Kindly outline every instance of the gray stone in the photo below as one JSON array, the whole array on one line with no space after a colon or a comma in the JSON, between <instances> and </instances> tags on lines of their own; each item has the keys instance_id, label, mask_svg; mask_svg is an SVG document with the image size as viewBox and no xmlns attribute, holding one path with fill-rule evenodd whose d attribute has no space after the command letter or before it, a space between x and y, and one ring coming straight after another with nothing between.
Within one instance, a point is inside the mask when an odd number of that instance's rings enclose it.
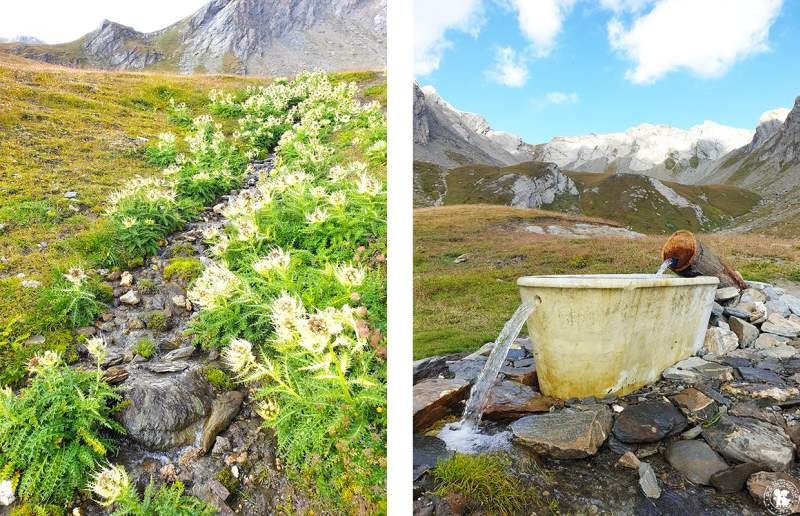
<instances>
[{"instance_id":1,"label":"gray stone","mask_svg":"<svg viewBox=\"0 0 800 516\"><path fill-rule=\"evenodd\" d=\"M228 391L219 395L213 402L210 415L204 425L201 437L201 450L205 453L209 451L213 445L218 434L225 430L230 424L239 412L244 398L244 394L237 391Z\"/></svg>"},{"instance_id":2,"label":"gray stone","mask_svg":"<svg viewBox=\"0 0 800 516\"><path fill-rule=\"evenodd\" d=\"M192 345L186 346L171 351L163 356L163 361L167 362L172 361L180 360L189 358L193 355L195 351L195 347Z\"/></svg>"},{"instance_id":3,"label":"gray stone","mask_svg":"<svg viewBox=\"0 0 800 516\"><path fill-rule=\"evenodd\" d=\"M765 349L769 348L778 347L790 341L787 337L783 337L767 333L761 333L752 346L757 349Z\"/></svg>"},{"instance_id":4,"label":"gray stone","mask_svg":"<svg viewBox=\"0 0 800 516\"><path fill-rule=\"evenodd\" d=\"M512 423L510 427L517 442L531 448L538 453L560 459L578 459L595 455L609 435L613 420L612 411L605 405L598 404L594 405L579 405L551 413L526 416Z\"/></svg>"},{"instance_id":5,"label":"gray stone","mask_svg":"<svg viewBox=\"0 0 800 516\"><path fill-rule=\"evenodd\" d=\"M772 313L761 326L761 331L794 339L800 336L800 324L789 319L785 319L778 314Z\"/></svg>"},{"instance_id":6,"label":"gray stone","mask_svg":"<svg viewBox=\"0 0 800 516\"><path fill-rule=\"evenodd\" d=\"M719 327L707 328L704 344L704 348L707 353L711 353L717 355L723 355L739 347L739 343L737 335L732 331Z\"/></svg>"},{"instance_id":7,"label":"gray stone","mask_svg":"<svg viewBox=\"0 0 800 516\"><path fill-rule=\"evenodd\" d=\"M64 193L64 197L67 199L73 199L77 198L77 192L73 191L69 191Z\"/></svg>"},{"instance_id":8,"label":"gray stone","mask_svg":"<svg viewBox=\"0 0 800 516\"><path fill-rule=\"evenodd\" d=\"M713 487L724 494L730 494L738 492L744 488L749 477L753 474L767 469L766 465L755 463L745 462L716 473L710 477L710 482Z\"/></svg>"},{"instance_id":9,"label":"gray stone","mask_svg":"<svg viewBox=\"0 0 800 516\"><path fill-rule=\"evenodd\" d=\"M413 437L413 480L415 481L423 475L427 471L432 468L441 460L445 460L453 455L452 451L448 450L444 441L436 437L416 434Z\"/></svg>"},{"instance_id":10,"label":"gray stone","mask_svg":"<svg viewBox=\"0 0 800 516\"><path fill-rule=\"evenodd\" d=\"M738 369L744 381L768 383L780 386L786 385L778 375L771 371L752 367L739 367Z\"/></svg>"},{"instance_id":11,"label":"gray stone","mask_svg":"<svg viewBox=\"0 0 800 516\"><path fill-rule=\"evenodd\" d=\"M762 358L772 358L780 360L784 360L789 359L798 354L798 349L789 345L781 345L774 347L760 350L758 355Z\"/></svg>"},{"instance_id":12,"label":"gray stone","mask_svg":"<svg viewBox=\"0 0 800 516\"><path fill-rule=\"evenodd\" d=\"M730 367L710 362L698 357L690 357L663 371L662 376L666 379L680 381L688 383L698 383L710 380L729 381L733 379L733 369Z\"/></svg>"},{"instance_id":13,"label":"gray stone","mask_svg":"<svg viewBox=\"0 0 800 516\"><path fill-rule=\"evenodd\" d=\"M136 305L141 301L135 290L130 290L119 298L120 302L127 305Z\"/></svg>"},{"instance_id":14,"label":"gray stone","mask_svg":"<svg viewBox=\"0 0 800 516\"><path fill-rule=\"evenodd\" d=\"M642 462L639 466L639 484L642 491L648 498L658 499L661 495L661 491L653 468L647 462Z\"/></svg>"},{"instance_id":15,"label":"gray stone","mask_svg":"<svg viewBox=\"0 0 800 516\"><path fill-rule=\"evenodd\" d=\"M784 318L787 318L791 313L788 305L785 301L781 300L775 300L773 301L767 301L765 304L767 308L768 315L775 313L779 315Z\"/></svg>"},{"instance_id":16,"label":"gray stone","mask_svg":"<svg viewBox=\"0 0 800 516\"><path fill-rule=\"evenodd\" d=\"M759 336L760 334L759 329L753 325L741 319L732 316L729 321L731 331L737 336L740 347L745 348L751 347Z\"/></svg>"},{"instance_id":17,"label":"gray stone","mask_svg":"<svg viewBox=\"0 0 800 516\"><path fill-rule=\"evenodd\" d=\"M486 358L482 357L479 357L474 359L465 359L447 362L447 370L455 377L471 383L476 379L482 370L486 362Z\"/></svg>"},{"instance_id":18,"label":"gray stone","mask_svg":"<svg viewBox=\"0 0 800 516\"><path fill-rule=\"evenodd\" d=\"M132 330L144 329L145 327L145 323L140 319L136 317L133 317L129 318L127 323L127 327Z\"/></svg>"},{"instance_id":19,"label":"gray stone","mask_svg":"<svg viewBox=\"0 0 800 516\"><path fill-rule=\"evenodd\" d=\"M613 435L622 442L633 443L646 443L658 441L666 437L680 433L687 425L687 419L667 400L649 400L628 407L616 417L613 427Z\"/></svg>"},{"instance_id":20,"label":"gray stone","mask_svg":"<svg viewBox=\"0 0 800 516\"><path fill-rule=\"evenodd\" d=\"M215 443L210 454L218 456L231 452L231 445L230 440L222 436L216 436Z\"/></svg>"},{"instance_id":21,"label":"gray stone","mask_svg":"<svg viewBox=\"0 0 800 516\"><path fill-rule=\"evenodd\" d=\"M445 357L441 356L434 356L421 359L413 362L413 380L415 383L427 378L436 377L443 373L446 368L445 361Z\"/></svg>"},{"instance_id":22,"label":"gray stone","mask_svg":"<svg viewBox=\"0 0 800 516\"><path fill-rule=\"evenodd\" d=\"M41 335L34 335L25 340L25 345L33 346L45 344L46 340L45 336Z\"/></svg>"},{"instance_id":23,"label":"gray stone","mask_svg":"<svg viewBox=\"0 0 800 516\"><path fill-rule=\"evenodd\" d=\"M795 446L784 431L779 427L755 419L733 416L724 416L716 423L704 429L702 435L711 447L724 457L734 461L764 463L773 470L780 471L788 469L793 462Z\"/></svg>"},{"instance_id":24,"label":"gray stone","mask_svg":"<svg viewBox=\"0 0 800 516\"><path fill-rule=\"evenodd\" d=\"M727 301L733 299L738 296L740 291L737 287L724 287L716 290L715 296L715 300L719 302Z\"/></svg>"},{"instance_id":25,"label":"gray stone","mask_svg":"<svg viewBox=\"0 0 800 516\"><path fill-rule=\"evenodd\" d=\"M702 485L709 485L711 476L716 473L728 469L727 463L707 444L703 441L697 440L683 440L674 442L666 451L665 458L674 468L682 472L688 480L695 484Z\"/></svg>"},{"instance_id":26,"label":"gray stone","mask_svg":"<svg viewBox=\"0 0 800 516\"><path fill-rule=\"evenodd\" d=\"M185 362L168 362L164 363L156 363L145 366L147 370L151 371L151 372L163 374L164 373L171 373L178 372L186 370L189 366L189 364Z\"/></svg>"},{"instance_id":27,"label":"gray stone","mask_svg":"<svg viewBox=\"0 0 800 516\"><path fill-rule=\"evenodd\" d=\"M782 295L781 299L788 307L793 314L800 316L800 299L792 295L787 294L783 296Z\"/></svg>"}]
</instances>

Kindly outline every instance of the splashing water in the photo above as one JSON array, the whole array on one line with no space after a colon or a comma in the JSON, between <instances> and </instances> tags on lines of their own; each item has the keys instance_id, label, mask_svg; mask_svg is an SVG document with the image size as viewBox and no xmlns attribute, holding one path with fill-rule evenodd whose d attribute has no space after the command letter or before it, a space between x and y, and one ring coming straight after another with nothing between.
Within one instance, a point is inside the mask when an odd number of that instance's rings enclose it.
<instances>
[{"instance_id":1,"label":"splashing water","mask_svg":"<svg viewBox=\"0 0 800 516\"><path fill-rule=\"evenodd\" d=\"M536 302L529 301L521 304L510 319L505 323L485 364L474 384L470 392L461 421L457 423L446 425L439 433L438 437L444 441L450 449L463 452L474 452L510 448L510 432L502 432L491 435L482 433L478 427L488 398L489 391L494 384L511 346L519 334L528 317L534 312Z\"/></svg>"},{"instance_id":2,"label":"splashing water","mask_svg":"<svg viewBox=\"0 0 800 516\"><path fill-rule=\"evenodd\" d=\"M675 260L672 258L667 258L661 265L655 275L657 277L661 277L666 270L666 269L674 265Z\"/></svg>"}]
</instances>

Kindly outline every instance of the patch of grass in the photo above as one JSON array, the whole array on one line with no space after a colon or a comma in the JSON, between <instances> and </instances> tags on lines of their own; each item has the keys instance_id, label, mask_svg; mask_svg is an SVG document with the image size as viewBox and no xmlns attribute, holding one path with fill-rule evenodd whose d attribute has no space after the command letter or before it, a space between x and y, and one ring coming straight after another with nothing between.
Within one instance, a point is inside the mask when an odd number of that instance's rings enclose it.
<instances>
[{"instance_id":1,"label":"patch of grass","mask_svg":"<svg viewBox=\"0 0 800 516\"><path fill-rule=\"evenodd\" d=\"M137 290L142 293L150 295L151 294L155 294L158 290L156 283L152 280L148 278L143 278L137 282Z\"/></svg>"},{"instance_id":2,"label":"patch of grass","mask_svg":"<svg viewBox=\"0 0 800 516\"><path fill-rule=\"evenodd\" d=\"M203 271L204 267L202 263L199 259L190 257L179 257L171 259L169 263L164 269L163 274L166 281L170 281L176 279L188 284L201 275Z\"/></svg>"},{"instance_id":3,"label":"patch of grass","mask_svg":"<svg viewBox=\"0 0 800 516\"><path fill-rule=\"evenodd\" d=\"M574 239L529 233L523 229L528 224L569 226L577 222L603 223L603 220L544 211L482 205L468 205L418 209L414 212L414 300L414 358L474 350L484 343L493 340L520 301L516 280L524 275L636 273L655 271L660 264L660 251L667 236L654 235L632 240L612 237ZM795 241L752 234L702 235L698 237L734 268L741 271L746 279L770 281L800 277L800 248ZM454 257L466 253L470 255L465 263L453 264Z\"/></svg>"},{"instance_id":4,"label":"patch of grass","mask_svg":"<svg viewBox=\"0 0 800 516\"><path fill-rule=\"evenodd\" d=\"M144 337L138 341L136 345L133 350L133 353L138 355L145 359L149 359L155 354L156 348L154 341L148 337Z\"/></svg>"},{"instance_id":5,"label":"patch of grass","mask_svg":"<svg viewBox=\"0 0 800 516\"><path fill-rule=\"evenodd\" d=\"M456 454L449 459L440 462L430 471L437 485L434 493L441 497L454 493L463 495L475 510L483 509L491 514L510 515L522 513L524 508L530 511L532 505L538 505L538 498L534 489L509 473L510 461L506 455L500 454L470 455Z\"/></svg>"},{"instance_id":6,"label":"patch of grass","mask_svg":"<svg viewBox=\"0 0 800 516\"><path fill-rule=\"evenodd\" d=\"M159 310L155 310L146 314L145 319L145 323L148 328L157 331L164 331L168 328L170 323L169 319L163 311Z\"/></svg>"}]
</instances>

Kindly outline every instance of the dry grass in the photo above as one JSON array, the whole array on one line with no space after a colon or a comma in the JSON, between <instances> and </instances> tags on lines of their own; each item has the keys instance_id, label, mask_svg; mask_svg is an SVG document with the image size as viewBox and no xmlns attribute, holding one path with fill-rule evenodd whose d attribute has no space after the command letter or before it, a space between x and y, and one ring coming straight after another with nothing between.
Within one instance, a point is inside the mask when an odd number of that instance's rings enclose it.
<instances>
[{"instance_id":1,"label":"dry grass","mask_svg":"<svg viewBox=\"0 0 800 516\"><path fill-rule=\"evenodd\" d=\"M547 224L568 225L575 222L603 222L599 219L572 216L559 213L488 205L462 205L415 210L414 358L474 349L493 338L519 302L515 282L518 277L526 275L584 273L631 273L654 272L660 264L660 251L666 237L662 235L636 239L610 238L574 239L529 233L520 228L526 224ZM782 278L800 280L800 242L753 234L737 235L700 235L701 239L748 279L771 280ZM453 259L465 253L470 255L465 263L455 264Z\"/></svg>"}]
</instances>

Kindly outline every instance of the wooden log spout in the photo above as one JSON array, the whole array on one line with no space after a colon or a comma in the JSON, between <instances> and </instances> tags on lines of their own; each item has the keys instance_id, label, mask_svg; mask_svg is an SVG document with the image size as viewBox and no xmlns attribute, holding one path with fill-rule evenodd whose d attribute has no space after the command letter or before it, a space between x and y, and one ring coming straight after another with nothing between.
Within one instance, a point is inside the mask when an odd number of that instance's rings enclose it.
<instances>
[{"instance_id":1,"label":"wooden log spout","mask_svg":"<svg viewBox=\"0 0 800 516\"><path fill-rule=\"evenodd\" d=\"M680 276L686 277L709 276L714 276L720 279L719 288L735 286L740 289L744 289L748 287L740 274L724 263L709 247L705 246L689 231L681 230L672 234L662 248L662 260L673 259L670 269Z\"/></svg>"}]
</instances>

